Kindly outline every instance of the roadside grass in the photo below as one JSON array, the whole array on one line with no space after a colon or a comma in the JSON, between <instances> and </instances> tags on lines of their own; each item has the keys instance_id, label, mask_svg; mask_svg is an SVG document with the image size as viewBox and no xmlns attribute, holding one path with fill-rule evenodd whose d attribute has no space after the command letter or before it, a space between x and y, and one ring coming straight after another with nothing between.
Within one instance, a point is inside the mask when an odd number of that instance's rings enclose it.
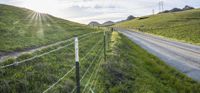
<instances>
[{"instance_id":1,"label":"roadside grass","mask_svg":"<svg viewBox=\"0 0 200 93\"><path fill-rule=\"evenodd\" d=\"M174 69L174 68L170 67L156 57L150 54L141 48L126 37L116 32L113 32L111 37L116 39L111 39L110 45L112 45L108 51L108 59L106 63L101 67L103 67L102 76L101 76L99 81L101 86L99 90L100 92L96 91L96 92L101 93L102 91L108 93L198 93L200 90L200 84L196 82Z\"/></svg>"},{"instance_id":2,"label":"roadside grass","mask_svg":"<svg viewBox=\"0 0 200 93\"><path fill-rule=\"evenodd\" d=\"M195 10L190 10L186 11L171 13L166 13L154 15L150 15L150 16L136 18L136 19L114 25L114 27L118 27L130 29L137 29L141 31L154 34L159 35L170 38L180 40L191 43L196 44L200 44L200 9L193 9Z\"/></svg>"}]
</instances>

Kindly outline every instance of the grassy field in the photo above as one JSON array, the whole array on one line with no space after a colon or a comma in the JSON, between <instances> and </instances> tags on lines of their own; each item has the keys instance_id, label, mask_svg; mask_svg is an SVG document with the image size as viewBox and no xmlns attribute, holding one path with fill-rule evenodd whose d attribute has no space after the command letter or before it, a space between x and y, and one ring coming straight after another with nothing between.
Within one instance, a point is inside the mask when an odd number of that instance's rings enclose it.
<instances>
[{"instance_id":1,"label":"grassy field","mask_svg":"<svg viewBox=\"0 0 200 93\"><path fill-rule=\"evenodd\" d=\"M132 29L137 29L141 31L145 32L162 36L174 39L181 40L187 42L196 44L200 44L200 9L193 9L195 10L181 11L183 12L166 13L153 15L136 18L136 19L125 22L120 23L115 25L114 27L118 27Z\"/></svg>"},{"instance_id":2,"label":"grassy field","mask_svg":"<svg viewBox=\"0 0 200 93\"><path fill-rule=\"evenodd\" d=\"M0 4L0 53L4 53L24 50L41 46L50 44L73 37L75 34L78 35L90 32L95 30L84 25L68 21L63 19L57 18L47 14L38 13L27 9L12 6L4 5Z\"/></svg>"}]
</instances>

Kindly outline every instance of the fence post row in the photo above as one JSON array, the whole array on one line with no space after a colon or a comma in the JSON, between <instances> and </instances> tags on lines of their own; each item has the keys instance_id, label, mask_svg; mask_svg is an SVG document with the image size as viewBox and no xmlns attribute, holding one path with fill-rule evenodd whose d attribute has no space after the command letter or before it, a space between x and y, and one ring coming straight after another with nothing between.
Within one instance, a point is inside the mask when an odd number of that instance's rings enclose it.
<instances>
[{"instance_id":1,"label":"fence post row","mask_svg":"<svg viewBox=\"0 0 200 93\"><path fill-rule=\"evenodd\" d=\"M76 85L77 89L76 87L77 93L80 93L80 80L79 67L79 53L78 42L78 38L79 37L75 36L75 56L76 70Z\"/></svg>"},{"instance_id":2,"label":"fence post row","mask_svg":"<svg viewBox=\"0 0 200 93\"><path fill-rule=\"evenodd\" d=\"M106 32L104 30L104 60L106 63Z\"/></svg>"}]
</instances>

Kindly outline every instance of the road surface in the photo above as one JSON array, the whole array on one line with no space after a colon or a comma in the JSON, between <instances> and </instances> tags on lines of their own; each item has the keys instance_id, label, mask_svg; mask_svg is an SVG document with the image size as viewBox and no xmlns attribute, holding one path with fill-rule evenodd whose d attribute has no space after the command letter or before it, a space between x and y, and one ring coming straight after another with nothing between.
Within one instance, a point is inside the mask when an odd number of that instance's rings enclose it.
<instances>
[{"instance_id":1,"label":"road surface","mask_svg":"<svg viewBox=\"0 0 200 93\"><path fill-rule=\"evenodd\" d=\"M169 65L174 67L180 71L184 73L188 76L195 80L200 81L200 46L191 45L191 44L184 43L173 41L155 36L153 35L146 34L141 32L130 31L123 29L115 29L118 31L123 34L149 52L153 54L158 57Z\"/></svg>"}]
</instances>

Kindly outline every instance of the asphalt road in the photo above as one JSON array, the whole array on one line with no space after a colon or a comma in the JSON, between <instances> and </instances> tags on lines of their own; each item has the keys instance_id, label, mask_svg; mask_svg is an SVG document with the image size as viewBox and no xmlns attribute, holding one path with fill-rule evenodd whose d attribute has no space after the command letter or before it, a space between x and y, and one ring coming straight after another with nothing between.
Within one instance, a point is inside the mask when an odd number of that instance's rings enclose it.
<instances>
[{"instance_id":1,"label":"asphalt road","mask_svg":"<svg viewBox=\"0 0 200 93\"><path fill-rule=\"evenodd\" d=\"M152 35L147 34L140 32L130 31L122 29L115 29L117 30L121 33L123 34L149 52L153 54L158 57L169 65L174 67L180 71L184 73L195 80L200 81L200 46L190 45L192 44L183 43L166 39Z\"/></svg>"}]
</instances>

